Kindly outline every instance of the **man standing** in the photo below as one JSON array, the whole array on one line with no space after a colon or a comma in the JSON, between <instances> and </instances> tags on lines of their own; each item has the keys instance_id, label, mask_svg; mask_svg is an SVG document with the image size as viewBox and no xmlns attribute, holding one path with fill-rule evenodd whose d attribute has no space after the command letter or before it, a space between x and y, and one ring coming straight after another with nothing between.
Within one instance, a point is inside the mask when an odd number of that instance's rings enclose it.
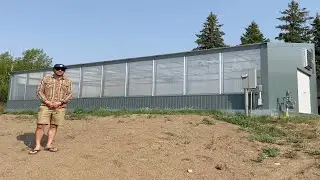
<instances>
[{"instance_id":1,"label":"man standing","mask_svg":"<svg viewBox=\"0 0 320 180\"><path fill-rule=\"evenodd\" d=\"M44 129L46 125L50 125L48 132L48 139L46 147L44 149L51 152L56 152L58 149L51 146L52 143L57 131L58 126L62 125L65 117L66 109L66 104L71 100L72 96L72 82L68 78L64 77L65 70L68 68L62 64L55 64L53 69L54 74L45 76L41 81L38 87L37 91L37 95L41 101L41 103L37 121L37 125L35 133L36 139L36 146L28 153L35 154L39 152L41 146L40 142L44 133Z\"/></svg>"}]
</instances>

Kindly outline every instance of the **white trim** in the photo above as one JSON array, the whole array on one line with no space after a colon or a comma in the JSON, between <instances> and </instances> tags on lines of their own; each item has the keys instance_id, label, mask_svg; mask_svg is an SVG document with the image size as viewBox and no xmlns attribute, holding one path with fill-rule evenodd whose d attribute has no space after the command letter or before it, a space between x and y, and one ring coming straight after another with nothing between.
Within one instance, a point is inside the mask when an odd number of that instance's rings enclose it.
<instances>
[{"instance_id":1,"label":"white trim","mask_svg":"<svg viewBox=\"0 0 320 180\"><path fill-rule=\"evenodd\" d=\"M184 57L184 64L183 79L183 95L186 95L187 91L187 59L185 55Z\"/></svg>"},{"instance_id":2,"label":"white trim","mask_svg":"<svg viewBox=\"0 0 320 180\"><path fill-rule=\"evenodd\" d=\"M128 63L125 63L125 92L124 90L125 95L123 96L127 97L128 91L127 93L128 89L127 91L128 85Z\"/></svg>"},{"instance_id":3,"label":"white trim","mask_svg":"<svg viewBox=\"0 0 320 180\"><path fill-rule=\"evenodd\" d=\"M104 83L103 84L104 78L104 65L101 65L101 74L100 89L100 99L102 97L104 89L103 85Z\"/></svg>"},{"instance_id":4,"label":"white trim","mask_svg":"<svg viewBox=\"0 0 320 180\"><path fill-rule=\"evenodd\" d=\"M79 82L78 89L79 87L78 92L78 98L80 98L82 91L81 87L82 89L82 67L80 67L79 70L80 71L79 74L80 75L79 78Z\"/></svg>"},{"instance_id":5,"label":"white trim","mask_svg":"<svg viewBox=\"0 0 320 180\"><path fill-rule=\"evenodd\" d=\"M222 94L222 77L223 79L222 74L223 76L222 69L223 71L222 63L223 65L222 60L222 53L219 53L219 94Z\"/></svg>"},{"instance_id":6,"label":"white trim","mask_svg":"<svg viewBox=\"0 0 320 180\"><path fill-rule=\"evenodd\" d=\"M308 64L308 58L307 60L308 56L308 49L304 48L304 64L303 64L305 68Z\"/></svg>"},{"instance_id":7,"label":"white trim","mask_svg":"<svg viewBox=\"0 0 320 180\"><path fill-rule=\"evenodd\" d=\"M156 91L155 87L156 89L155 83L156 79L155 75L156 77L156 69L155 66L156 66L155 62L156 64L155 60L152 60L153 71L152 84L152 96L156 95L155 94L155 89Z\"/></svg>"}]
</instances>

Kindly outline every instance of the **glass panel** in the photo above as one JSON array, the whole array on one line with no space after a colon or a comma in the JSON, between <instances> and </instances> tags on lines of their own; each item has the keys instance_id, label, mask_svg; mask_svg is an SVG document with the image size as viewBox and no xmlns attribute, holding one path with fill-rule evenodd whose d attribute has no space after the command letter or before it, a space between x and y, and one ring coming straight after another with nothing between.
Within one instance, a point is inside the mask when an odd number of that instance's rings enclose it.
<instances>
[{"instance_id":1,"label":"glass panel","mask_svg":"<svg viewBox=\"0 0 320 180\"><path fill-rule=\"evenodd\" d=\"M136 62L128 63L128 74L129 72L128 79L128 96L151 96L152 94L152 85L153 69L153 65L152 61L143 61L141 62Z\"/></svg>"},{"instance_id":2,"label":"glass panel","mask_svg":"<svg viewBox=\"0 0 320 180\"><path fill-rule=\"evenodd\" d=\"M168 59L156 60L156 77L155 75L156 82L155 86L156 88L155 95L182 95L183 93L184 67L184 59L185 58L182 57L178 58L174 58Z\"/></svg>"},{"instance_id":3,"label":"glass panel","mask_svg":"<svg viewBox=\"0 0 320 180\"><path fill-rule=\"evenodd\" d=\"M13 80L11 92L11 96L12 100L24 100L25 89L27 74L17 74L13 76Z\"/></svg>"},{"instance_id":4,"label":"glass panel","mask_svg":"<svg viewBox=\"0 0 320 180\"><path fill-rule=\"evenodd\" d=\"M228 52L223 54L224 70L224 82L223 80L224 88L224 93L243 93L242 84L241 74L244 69L251 69L256 68L257 70L257 76L260 76L260 49L253 49L255 50L238 51L232 52Z\"/></svg>"},{"instance_id":5,"label":"glass panel","mask_svg":"<svg viewBox=\"0 0 320 180\"><path fill-rule=\"evenodd\" d=\"M83 76L82 92L82 96L80 97L100 97L101 88L101 84L102 66L95 66L93 67L84 67L82 68Z\"/></svg>"},{"instance_id":6,"label":"glass panel","mask_svg":"<svg viewBox=\"0 0 320 180\"><path fill-rule=\"evenodd\" d=\"M38 86L40 82L43 77L43 72L37 72L33 73L29 73L28 83L26 87L26 95L25 99L28 100L37 100L39 99L36 93Z\"/></svg>"},{"instance_id":7,"label":"glass panel","mask_svg":"<svg viewBox=\"0 0 320 180\"><path fill-rule=\"evenodd\" d=\"M193 56L187 57L187 94L202 94L219 93L219 54L211 54L207 55L203 55Z\"/></svg>"},{"instance_id":8,"label":"glass panel","mask_svg":"<svg viewBox=\"0 0 320 180\"><path fill-rule=\"evenodd\" d=\"M52 71L45 71L44 73L44 77L46 75L53 75L55 73Z\"/></svg>"},{"instance_id":9,"label":"glass panel","mask_svg":"<svg viewBox=\"0 0 320 180\"><path fill-rule=\"evenodd\" d=\"M104 68L104 96L124 96L125 94L125 82L126 68L125 63L121 63L123 64L119 64L105 65Z\"/></svg>"},{"instance_id":10,"label":"glass panel","mask_svg":"<svg viewBox=\"0 0 320 180\"><path fill-rule=\"evenodd\" d=\"M73 93L72 91L73 97L71 98L78 98L79 91L80 75L80 68L73 68L71 69L67 69L65 73L65 76L71 80L72 82L72 89Z\"/></svg>"}]
</instances>

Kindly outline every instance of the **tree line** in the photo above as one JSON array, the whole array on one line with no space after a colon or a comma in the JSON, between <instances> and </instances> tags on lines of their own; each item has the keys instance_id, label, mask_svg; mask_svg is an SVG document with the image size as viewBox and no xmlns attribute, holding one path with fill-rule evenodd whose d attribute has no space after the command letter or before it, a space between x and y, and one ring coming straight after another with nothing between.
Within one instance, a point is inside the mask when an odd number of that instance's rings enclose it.
<instances>
[{"instance_id":1,"label":"tree line","mask_svg":"<svg viewBox=\"0 0 320 180\"><path fill-rule=\"evenodd\" d=\"M309 11L305 8L301 8L298 2L294 0L291 0L288 4L288 8L280 12L282 16L277 18L282 24L275 26L280 32L277 37L275 37L276 40L283 41L287 43L314 43L315 47L316 61L317 77L320 77L320 15L316 13L315 17L309 16ZM211 12L207 18L203 25L203 29L196 35L197 38L195 42L198 46L192 50L212 49L211 48L225 47L229 46L224 42L223 36L226 34L221 29L223 25L219 21L217 15ZM258 43L269 42L271 39L266 38L260 30L258 24L253 20L250 25L244 29L245 31L240 38L241 42L239 45L251 44Z\"/></svg>"},{"instance_id":2,"label":"tree line","mask_svg":"<svg viewBox=\"0 0 320 180\"><path fill-rule=\"evenodd\" d=\"M319 73L320 71L320 16L318 13L313 17L309 16L309 11L305 8L300 8L298 1L291 0L288 4L287 9L280 11L283 17L276 18L284 24L274 26L277 28L281 30L281 31L275 39L289 43L315 43L316 62L317 76L320 77ZM23 52L21 57L14 57L8 52L0 54L0 102L6 102L8 98L8 92L10 73L14 71L28 70L52 67L52 58L47 55L42 49L37 49L33 48ZM219 23L217 16L211 12L204 23L203 28L199 33L195 34L197 47L192 50L197 50L208 49L228 46L224 41L223 37L225 34L221 29L223 25ZM266 38L260 30L258 25L256 22L252 21L250 25L245 28L245 31L240 38L241 42L241 45L266 42L270 42L270 39Z\"/></svg>"},{"instance_id":3,"label":"tree line","mask_svg":"<svg viewBox=\"0 0 320 180\"><path fill-rule=\"evenodd\" d=\"M7 52L0 54L0 103L6 102L8 98L8 90L10 77L10 73L16 71L28 70L44 68L50 67L52 64L52 58L47 55L42 49L38 49L34 48L33 49L29 49L23 52L21 57L13 57L13 55L9 52Z\"/></svg>"}]
</instances>

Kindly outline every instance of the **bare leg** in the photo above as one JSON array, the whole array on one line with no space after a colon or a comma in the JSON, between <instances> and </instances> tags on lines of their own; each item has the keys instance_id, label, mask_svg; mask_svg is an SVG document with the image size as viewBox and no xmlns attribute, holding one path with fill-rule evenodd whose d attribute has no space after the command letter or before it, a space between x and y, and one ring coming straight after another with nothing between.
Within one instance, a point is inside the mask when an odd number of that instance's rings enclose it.
<instances>
[{"instance_id":1,"label":"bare leg","mask_svg":"<svg viewBox=\"0 0 320 180\"><path fill-rule=\"evenodd\" d=\"M36 133L36 145L34 149L37 150L39 150L41 147L41 140L43 136L44 132L43 130L44 126L45 125L39 124L38 123L36 130L35 135Z\"/></svg>"},{"instance_id":2,"label":"bare leg","mask_svg":"<svg viewBox=\"0 0 320 180\"><path fill-rule=\"evenodd\" d=\"M41 146L41 140L43 136L44 132L44 125L40 124L37 124L36 130L35 132L36 144L34 149L29 152L31 154L35 154L40 150Z\"/></svg>"},{"instance_id":3,"label":"bare leg","mask_svg":"<svg viewBox=\"0 0 320 180\"><path fill-rule=\"evenodd\" d=\"M50 125L50 127L48 131L48 139L46 147L49 148L50 148L56 134L57 130L57 125L52 125L54 124Z\"/></svg>"}]
</instances>

